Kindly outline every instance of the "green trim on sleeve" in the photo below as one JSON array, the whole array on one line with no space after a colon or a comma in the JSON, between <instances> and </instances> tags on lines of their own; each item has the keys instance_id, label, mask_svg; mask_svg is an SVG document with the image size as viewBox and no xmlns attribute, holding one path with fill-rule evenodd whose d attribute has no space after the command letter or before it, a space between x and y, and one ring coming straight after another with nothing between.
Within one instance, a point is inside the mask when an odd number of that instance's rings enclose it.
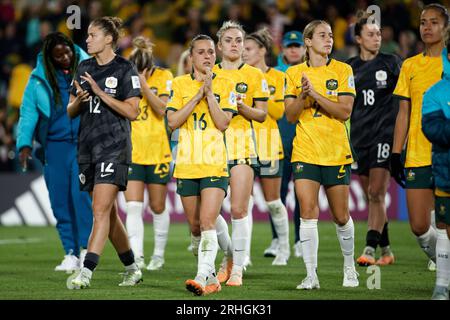
<instances>
[{"instance_id":1,"label":"green trim on sleeve","mask_svg":"<svg viewBox=\"0 0 450 320\"><path fill-rule=\"evenodd\" d=\"M292 98L296 99L298 97L295 95L286 95L285 94L284 99L288 98Z\"/></svg>"},{"instance_id":2,"label":"green trim on sleeve","mask_svg":"<svg viewBox=\"0 0 450 320\"><path fill-rule=\"evenodd\" d=\"M172 111L176 111L175 112L179 110L173 107L166 107L166 112L170 110Z\"/></svg>"},{"instance_id":3,"label":"green trim on sleeve","mask_svg":"<svg viewBox=\"0 0 450 320\"><path fill-rule=\"evenodd\" d=\"M348 92L340 92L339 91L338 96L354 96L352 97L356 98L356 95L354 93Z\"/></svg>"},{"instance_id":4,"label":"green trim on sleeve","mask_svg":"<svg viewBox=\"0 0 450 320\"><path fill-rule=\"evenodd\" d=\"M269 98L267 97L262 97L258 98L253 98L254 101L268 101Z\"/></svg>"},{"instance_id":5,"label":"green trim on sleeve","mask_svg":"<svg viewBox=\"0 0 450 320\"><path fill-rule=\"evenodd\" d=\"M224 108L221 110L231 112L232 114L236 114L239 112L237 110L229 108Z\"/></svg>"},{"instance_id":6,"label":"green trim on sleeve","mask_svg":"<svg viewBox=\"0 0 450 320\"><path fill-rule=\"evenodd\" d=\"M411 98L406 97L404 96L393 94L393 97L397 98L401 100L411 101Z\"/></svg>"}]
</instances>

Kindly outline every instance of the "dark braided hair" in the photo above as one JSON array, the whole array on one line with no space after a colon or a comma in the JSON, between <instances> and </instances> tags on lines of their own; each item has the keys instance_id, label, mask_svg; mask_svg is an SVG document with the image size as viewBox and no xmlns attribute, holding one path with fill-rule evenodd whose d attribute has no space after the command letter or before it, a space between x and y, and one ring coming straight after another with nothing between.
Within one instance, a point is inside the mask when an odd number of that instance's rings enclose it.
<instances>
[{"instance_id":1,"label":"dark braided hair","mask_svg":"<svg viewBox=\"0 0 450 320\"><path fill-rule=\"evenodd\" d=\"M62 45L70 47L73 53L73 58L70 65L69 71L71 78L73 78L79 61L79 57L76 53L75 48L73 43L67 36L60 32L54 32L46 36L43 43L43 49L42 49L44 65L45 69L45 73L50 85L54 92L54 99L56 103L56 106L62 106L62 102L58 84L56 78L56 74L55 63L52 57L52 50L58 45Z\"/></svg>"}]
</instances>

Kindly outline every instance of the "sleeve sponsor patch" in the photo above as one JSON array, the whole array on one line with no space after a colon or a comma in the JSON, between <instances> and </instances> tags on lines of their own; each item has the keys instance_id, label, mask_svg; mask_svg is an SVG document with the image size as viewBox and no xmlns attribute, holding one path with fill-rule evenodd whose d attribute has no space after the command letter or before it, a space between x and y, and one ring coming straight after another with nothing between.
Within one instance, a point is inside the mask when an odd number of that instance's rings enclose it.
<instances>
[{"instance_id":1,"label":"sleeve sponsor patch","mask_svg":"<svg viewBox=\"0 0 450 320\"><path fill-rule=\"evenodd\" d=\"M166 83L166 89L169 93L171 90L172 84L172 80L167 80Z\"/></svg>"},{"instance_id":2,"label":"sleeve sponsor patch","mask_svg":"<svg viewBox=\"0 0 450 320\"><path fill-rule=\"evenodd\" d=\"M229 97L229 104L235 106L236 106L236 95L234 91L231 91Z\"/></svg>"},{"instance_id":3,"label":"sleeve sponsor patch","mask_svg":"<svg viewBox=\"0 0 450 320\"><path fill-rule=\"evenodd\" d=\"M141 88L139 78L138 76L131 76L132 84L133 89L139 89Z\"/></svg>"},{"instance_id":4,"label":"sleeve sponsor patch","mask_svg":"<svg viewBox=\"0 0 450 320\"><path fill-rule=\"evenodd\" d=\"M262 83L262 91L265 92L269 92L269 89L268 84L265 78L264 80L263 78Z\"/></svg>"},{"instance_id":5,"label":"sleeve sponsor patch","mask_svg":"<svg viewBox=\"0 0 450 320\"><path fill-rule=\"evenodd\" d=\"M355 86L354 77L352 74L350 77L349 75L348 82L348 86L349 88L353 88L354 90Z\"/></svg>"}]
</instances>

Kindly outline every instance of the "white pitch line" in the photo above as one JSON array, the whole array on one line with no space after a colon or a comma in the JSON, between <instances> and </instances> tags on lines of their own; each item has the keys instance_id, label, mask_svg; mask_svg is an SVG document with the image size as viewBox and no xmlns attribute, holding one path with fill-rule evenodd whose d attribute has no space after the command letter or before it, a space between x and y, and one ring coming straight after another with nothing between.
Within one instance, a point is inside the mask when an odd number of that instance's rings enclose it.
<instances>
[{"instance_id":1,"label":"white pitch line","mask_svg":"<svg viewBox=\"0 0 450 320\"><path fill-rule=\"evenodd\" d=\"M0 245L17 244L38 243L37 242L42 242L42 239L38 238L34 238L22 239L16 238L14 239L0 239Z\"/></svg>"}]
</instances>

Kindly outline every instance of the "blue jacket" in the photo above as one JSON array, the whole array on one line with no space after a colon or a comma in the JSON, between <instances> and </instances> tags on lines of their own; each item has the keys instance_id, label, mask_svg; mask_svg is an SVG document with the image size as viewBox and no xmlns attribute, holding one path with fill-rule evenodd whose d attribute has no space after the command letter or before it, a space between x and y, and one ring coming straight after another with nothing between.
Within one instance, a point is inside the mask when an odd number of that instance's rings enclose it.
<instances>
[{"instance_id":1,"label":"blue jacket","mask_svg":"<svg viewBox=\"0 0 450 320\"><path fill-rule=\"evenodd\" d=\"M425 93L422 108L422 129L425 135L432 144L432 170L435 182L437 188L446 192L450 192L450 63L447 57L447 50L445 49L442 54L444 70L442 79L434 85Z\"/></svg>"},{"instance_id":2,"label":"blue jacket","mask_svg":"<svg viewBox=\"0 0 450 320\"><path fill-rule=\"evenodd\" d=\"M42 145L36 151L36 157L45 164L45 146L46 146L51 114L55 109L55 104L53 96L53 90L50 85L46 76L45 71L42 52L38 54L36 67L32 72L25 90L20 110L20 117L17 130L17 139L16 146L18 151L25 147L33 147L33 138ZM75 54L79 56L79 62L89 58L89 55L80 48L75 45Z\"/></svg>"}]
</instances>

